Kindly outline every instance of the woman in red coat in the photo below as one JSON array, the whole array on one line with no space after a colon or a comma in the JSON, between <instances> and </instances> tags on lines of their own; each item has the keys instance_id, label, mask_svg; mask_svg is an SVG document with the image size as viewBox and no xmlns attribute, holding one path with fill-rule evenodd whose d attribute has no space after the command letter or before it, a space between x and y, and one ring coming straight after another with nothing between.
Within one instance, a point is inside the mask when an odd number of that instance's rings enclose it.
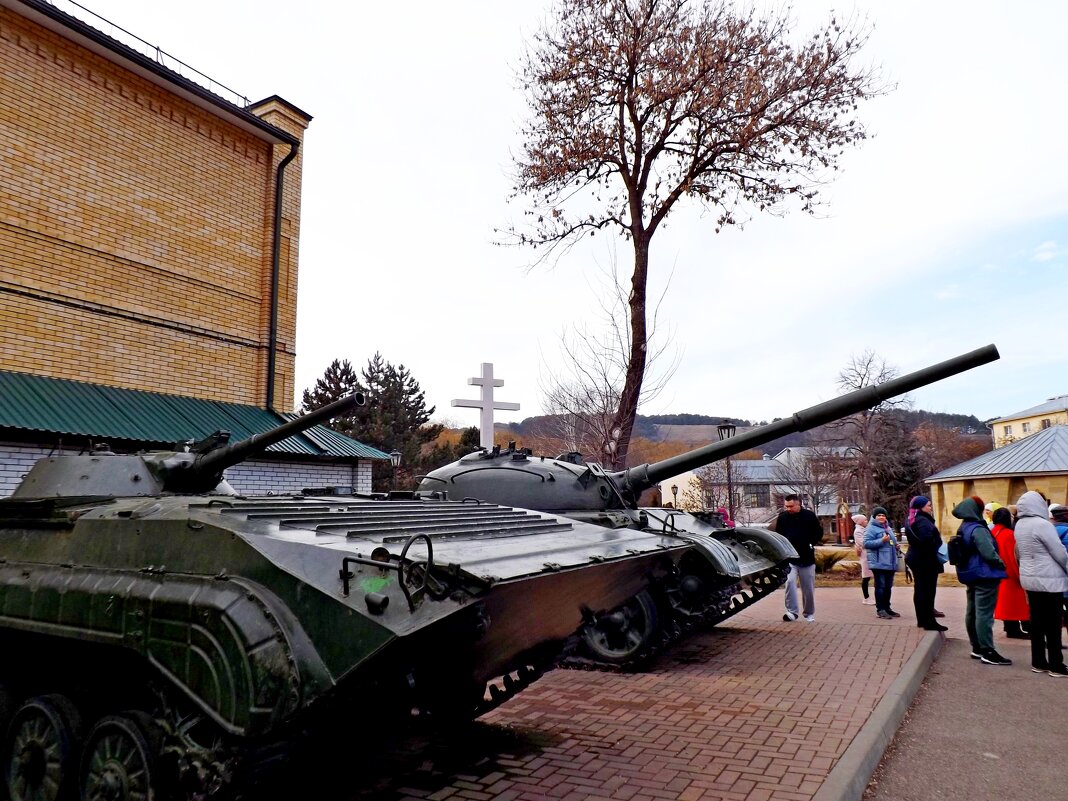
<instances>
[{"instance_id":1,"label":"woman in red coat","mask_svg":"<svg viewBox=\"0 0 1068 801\"><path fill-rule=\"evenodd\" d=\"M992 520L994 524L992 533L996 543L999 555L1005 563L1007 577L1002 579L999 589L993 618L1004 622L1006 636L1010 638L1027 639L1031 637L1021 629L1021 622L1027 623L1030 616L1026 593L1021 586L1019 568L1015 553L1015 537L1012 525L1012 516L1007 508L1000 508L994 511Z\"/></svg>"}]
</instances>

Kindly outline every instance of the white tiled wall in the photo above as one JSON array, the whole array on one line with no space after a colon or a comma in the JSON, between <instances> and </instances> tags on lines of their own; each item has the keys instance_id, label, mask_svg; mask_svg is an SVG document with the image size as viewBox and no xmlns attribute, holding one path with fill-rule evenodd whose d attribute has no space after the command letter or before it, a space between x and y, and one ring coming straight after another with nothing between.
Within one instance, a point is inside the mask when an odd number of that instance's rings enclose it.
<instances>
[{"instance_id":1,"label":"white tiled wall","mask_svg":"<svg viewBox=\"0 0 1068 801\"><path fill-rule=\"evenodd\" d=\"M358 492L371 492L371 461L360 461L357 465L290 462L271 462L250 460L226 470L224 476L237 492L244 495L285 494L299 493L305 487L352 486Z\"/></svg>"},{"instance_id":2,"label":"white tiled wall","mask_svg":"<svg viewBox=\"0 0 1068 801\"><path fill-rule=\"evenodd\" d=\"M5 497L11 495L23 477L38 459L46 456L51 452L50 448L31 446L20 446L0 445L0 497Z\"/></svg>"}]
</instances>

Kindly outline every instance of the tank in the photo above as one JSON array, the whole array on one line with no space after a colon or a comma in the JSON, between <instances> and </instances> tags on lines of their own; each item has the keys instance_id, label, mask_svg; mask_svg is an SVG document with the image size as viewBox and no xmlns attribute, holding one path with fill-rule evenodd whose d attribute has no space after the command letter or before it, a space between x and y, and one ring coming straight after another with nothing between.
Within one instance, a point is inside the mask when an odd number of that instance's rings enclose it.
<instances>
[{"instance_id":1,"label":"tank","mask_svg":"<svg viewBox=\"0 0 1068 801\"><path fill-rule=\"evenodd\" d=\"M727 528L719 515L707 511L694 514L672 509L638 508L640 493L662 481L766 443L789 433L804 431L877 405L885 400L1000 358L995 345L990 345L886 382L855 391L796 413L782 420L665 460L610 473L595 463L583 463L573 454L551 459L517 447L481 449L422 478L419 491L444 498L471 499L518 506L616 530L634 530L665 535L688 542L692 547L663 576L621 607L590 619L568 646L574 660L614 665L630 663L675 634L698 623L716 623L740 611L785 583L789 560L797 554L786 539L766 529L746 527Z\"/></svg>"},{"instance_id":2,"label":"tank","mask_svg":"<svg viewBox=\"0 0 1068 801\"><path fill-rule=\"evenodd\" d=\"M648 604L649 592L695 547L684 537L645 528L610 528L504 504L447 499L435 493L343 497L321 494L241 498L223 480L223 470L306 428L362 404L356 395L233 445L225 432L166 451L121 455L105 451L45 458L36 463L10 498L0 500L0 748L6 784L13 800L156 798L165 787L180 799L215 796L309 737L364 739L397 720L473 717L520 691L552 664L568 639L594 621L621 616L612 637L631 633L621 610Z\"/></svg>"}]
</instances>

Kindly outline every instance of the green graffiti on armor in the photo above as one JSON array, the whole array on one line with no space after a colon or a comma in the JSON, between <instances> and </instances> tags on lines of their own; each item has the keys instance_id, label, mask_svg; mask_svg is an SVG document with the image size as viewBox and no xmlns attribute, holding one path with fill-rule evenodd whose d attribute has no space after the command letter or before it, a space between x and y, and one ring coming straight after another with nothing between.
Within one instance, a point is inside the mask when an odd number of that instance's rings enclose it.
<instances>
[{"instance_id":1,"label":"green graffiti on armor","mask_svg":"<svg viewBox=\"0 0 1068 801\"><path fill-rule=\"evenodd\" d=\"M360 588L365 592L379 592L389 586L392 582L390 577L367 577L360 580Z\"/></svg>"}]
</instances>

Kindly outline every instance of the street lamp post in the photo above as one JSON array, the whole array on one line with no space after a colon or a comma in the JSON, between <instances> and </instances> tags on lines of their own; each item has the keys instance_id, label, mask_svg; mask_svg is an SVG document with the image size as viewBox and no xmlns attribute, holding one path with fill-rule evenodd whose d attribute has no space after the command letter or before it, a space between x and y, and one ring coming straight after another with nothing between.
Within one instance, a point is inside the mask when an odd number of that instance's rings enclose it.
<instances>
[{"instance_id":1,"label":"street lamp post","mask_svg":"<svg viewBox=\"0 0 1068 801\"><path fill-rule=\"evenodd\" d=\"M391 483L390 487L391 491L396 489L396 472L401 463L402 457L402 453L396 450L394 450L389 453L389 457L391 465Z\"/></svg>"},{"instance_id":2,"label":"street lamp post","mask_svg":"<svg viewBox=\"0 0 1068 801\"><path fill-rule=\"evenodd\" d=\"M678 489L679 489L677 485L673 484L670 488L673 496L673 508L677 509L678 507L677 501Z\"/></svg>"},{"instance_id":3,"label":"street lamp post","mask_svg":"<svg viewBox=\"0 0 1068 801\"><path fill-rule=\"evenodd\" d=\"M728 517L734 521L734 503L732 481L732 472L730 456L726 456L726 471L728 502L727 506L728 510ZM717 430L720 441L732 438L736 432L736 426L728 422L724 422L717 426Z\"/></svg>"}]
</instances>

